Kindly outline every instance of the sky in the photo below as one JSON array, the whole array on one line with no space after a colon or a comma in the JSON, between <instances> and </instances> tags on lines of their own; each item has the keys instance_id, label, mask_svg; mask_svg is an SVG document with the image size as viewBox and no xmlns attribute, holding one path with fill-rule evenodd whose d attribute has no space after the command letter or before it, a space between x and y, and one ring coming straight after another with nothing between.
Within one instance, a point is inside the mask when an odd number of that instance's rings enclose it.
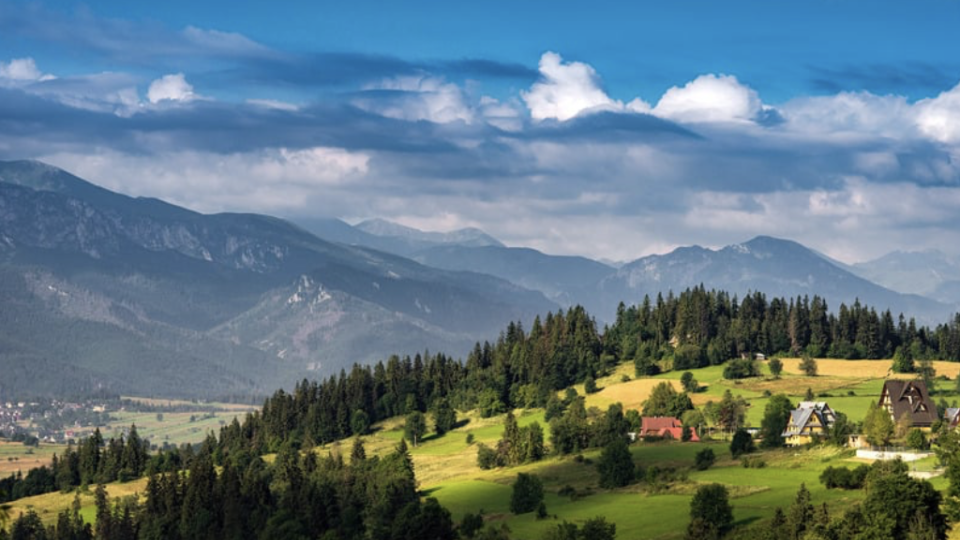
<instances>
[{"instance_id":1,"label":"sky","mask_svg":"<svg viewBox=\"0 0 960 540\"><path fill-rule=\"evenodd\" d=\"M353 223L374 216L429 231L479 227L508 245L622 261L694 244L715 248L763 235L792 239L844 262L864 261L895 250L937 249L960 257L960 4L960 0L877 1L817 0L798 2L687 0L680 2L390 2L359 0L343 3L282 0L250 6L224 1L98 2L0 2L0 159L39 159L123 194L161 198L201 212L259 212L296 220L333 216Z\"/></svg>"}]
</instances>

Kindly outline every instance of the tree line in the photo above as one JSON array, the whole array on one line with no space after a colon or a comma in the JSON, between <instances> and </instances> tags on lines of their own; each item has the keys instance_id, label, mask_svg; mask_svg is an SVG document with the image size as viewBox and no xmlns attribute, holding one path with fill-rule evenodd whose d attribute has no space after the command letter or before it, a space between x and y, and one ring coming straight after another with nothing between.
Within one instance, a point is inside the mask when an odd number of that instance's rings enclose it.
<instances>
[{"instance_id":1,"label":"tree line","mask_svg":"<svg viewBox=\"0 0 960 540\"><path fill-rule=\"evenodd\" d=\"M819 296L769 299L758 291L739 299L723 291L707 290L702 286L689 289L676 296L658 294L655 300L645 297L641 304L628 307L621 303L614 324L603 333L604 353L620 360L634 360L640 373L655 374L662 359L673 359L673 369L680 370L724 363L730 359L757 353L850 359L891 359L897 352L915 359L933 358L960 362L960 314L932 329L918 324L901 314L896 319L889 310L879 312L856 301L850 306L841 303L836 312L831 312L826 301Z\"/></svg>"}]
</instances>

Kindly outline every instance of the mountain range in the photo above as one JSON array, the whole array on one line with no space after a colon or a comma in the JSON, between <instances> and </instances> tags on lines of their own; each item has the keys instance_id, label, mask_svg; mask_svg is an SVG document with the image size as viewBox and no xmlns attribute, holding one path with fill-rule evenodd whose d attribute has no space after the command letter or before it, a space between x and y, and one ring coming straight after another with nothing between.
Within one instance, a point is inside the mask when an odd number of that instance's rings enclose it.
<instances>
[{"instance_id":1,"label":"mountain range","mask_svg":"<svg viewBox=\"0 0 960 540\"><path fill-rule=\"evenodd\" d=\"M528 323L537 315L580 303L601 323L610 322L620 302L637 303L649 295L701 285L740 294L759 290L771 296L821 295L832 308L855 301L937 323L956 308L920 295L899 293L868 280L869 271L882 278L884 265L845 267L795 242L765 237L715 250L693 246L639 259L617 268L582 257L548 255L528 248L509 247L478 229L431 234L377 219L353 226L336 219L304 219L294 223L269 216L231 213L204 215L154 199L130 197L103 189L55 167L32 161L0 162L0 398L10 395L79 393L102 389L125 394L200 397L263 393L305 377L328 376L350 365L430 349L461 357L475 341L494 339L510 320ZM952 267L944 266L938 287L950 289Z\"/></svg>"},{"instance_id":2,"label":"mountain range","mask_svg":"<svg viewBox=\"0 0 960 540\"><path fill-rule=\"evenodd\" d=\"M558 307L539 293L481 273L441 271L386 252L325 241L290 223L272 217L248 214L203 215L153 199L133 198L107 191L58 169L36 162L0 162L0 258L6 291L0 309L0 349L6 373L0 382L0 393L26 389L66 391L105 387L130 394L201 395L263 391L289 384L299 376L330 374L355 362L369 362L393 352L412 353L428 348L462 355L475 341L494 335L511 320L525 320ZM76 372L66 384L49 389L30 380L40 364Z\"/></svg>"}]
</instances>

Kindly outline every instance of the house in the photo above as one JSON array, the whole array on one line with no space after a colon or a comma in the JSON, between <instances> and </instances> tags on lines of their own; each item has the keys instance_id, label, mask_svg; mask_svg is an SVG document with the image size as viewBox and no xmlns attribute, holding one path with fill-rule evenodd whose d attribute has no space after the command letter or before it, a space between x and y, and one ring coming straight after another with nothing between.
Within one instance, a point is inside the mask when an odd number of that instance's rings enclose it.
<instances>
[{"instance_id":1,"label":"house","mask_svg":"<svg viewBox=\"0 0 960 540\"><path fill-rule=\"evenodd\" d=\"M946 408L944 415L944 421L949 429L956 429L960 423L960 408Z\"/></svg>"},{"instance_id":2,"label":"house","mask_svg":"<svg viewBox=\"0 0 960 540\"><path fill-rule=\"evenodd\" d=\"M638 435L641 438L648 436L652 436L682 440L682 436L683 426L679 419L672 417L642 417L641 422L641 429ZM691 436L690 441L695 442L699 442L699 438L694 429L691 429Z\"/></svg>"},{"instance_id":3,"label":"house","mask_svg":"<svg viewBox=\"0 0 960 540\"><path fill-rule=\"evenodd\" d=\"M895 424L904 418L908 418L912 426L929 431L933 423L938 420L937 409L934 403L930 398L924 382L920 380L886 380L882 389L878 404L888 412Z\"/></svg>"},{"instance_id":4,"label":"house","mask_svg":"<svg viewBox=\"0 0 960 540\"><path fill-rule=\"evenodd\" d=\"M816 438L825 436L830 428L836 421L836 415L826 402L803 401L799 403L797 408L792 411L787 426L781 435L788 446L798 446L810 443Z\"/></svg>"}]
</instances>

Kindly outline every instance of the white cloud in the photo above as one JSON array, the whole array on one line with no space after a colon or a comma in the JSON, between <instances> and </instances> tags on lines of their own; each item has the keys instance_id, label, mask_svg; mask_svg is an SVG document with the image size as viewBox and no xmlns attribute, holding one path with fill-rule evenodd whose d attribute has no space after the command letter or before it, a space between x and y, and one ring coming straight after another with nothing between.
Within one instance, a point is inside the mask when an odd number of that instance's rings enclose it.
<instances>
[{"instance_id":1,"label":"white cloud","mask_svg":"<svg viewBox=\"0 0 960 540\"><path fill-rule=\"evenodd\" d=\"M920 131L927 136L942 143L953 144L960 143L960 83L952 89L942 93L935 98L922 100L913 105L917 112L916 122Z\"/></svg>"},{"instance_id":2,"label":"white cloud","mask_svg":"<svg viewBox=\"0 0 960 540\"><path fill-rule=\"evenodd\" d=\"M541 80L533 84L530 90L520 93L529 110L532 118L536 120L555 119L562 121L570 119L585 111L610 109L619 110L623 108L623 104L610 98L601 88L599 77L591 66L578 62L564 62L560 55L552 52L542 54L539 64Z\"/></svg>"},{"instance_id":3,"label":"white cloud","mask_svg":"<svg viewBox=\"0 0 960 540\"><path fill-rule=\"evenodd\" d=\"M52 75L48 74L43 74L38 68L33 58L27 57L28 58L13 59L5 63L0 61L0 79L6 79L10 81L23 82L47 81L56 78Z\"/></svg>"},{"instance_id":4,"label":"white cloud","mask_svg":"<svg viewBox=\"0 0 960 540\"><path fill-rule=\"evenodd\" d=\"M742 84L733 76L708 74L703 75L681 87L673 87L666 91L653 110L655 115L681 122L748 122L756 120L763 109L763 105L756 91Z\"/></svg>"},{"instance_id":5,"label":"white cloud","mask_svg":"<svg viewBox=\"0 0 960 540\"><path fill-rule=\"evenodd\" d=\"M312 211L317 198L326 206L326 215L341 214L347 206L341 192L357 191L356 197L368 197L369 190L357 186L369 172L370 155L329 147L316 147L301 149L268 149L246 153L218 154L204 151L180 150L148 155L106 151L84 154L66 152L39 157L44 161L63 168L112 190L131 195L156 197L200 212L247 211L274 213Z\"/></svg>"},{"instance_id":6,"label":"white cloud","mask_svg":"<svg viewBox=\"0 0 960 540\"><path fill-rule=\"evenodd\" d=\"M900 139L906 137L916 136L913 119L914 113L906 98L899 96L879 96L866 92L845 92L830 96L797 98L783 105L780 110L786 121L786 129L793 132L805 133L820 138L824 137L854 139L885 137Z\"/></svg>"},{"instance_id":7,"label":"white cloud","mask_svg":"<svg viewBox=\"0 0 960 540\"><path fill-rule=\"evenodd\" d=\"M362 109L391 118L414 121L425 120L437 123L446 123L456 121L471 123L474 119L474 112L468 104L460 87L441 78L422 76L409 76L387 79L365 89L373 92L356 98L353 103ZM376 91L389 91L385 93Z\"/></svg>"},{"instance_id":8,"label":"white cloud","mask_svg":"<svg viewBox=\"0 0 960 540\"><path fill-rule=\"evenodd\" d=\"M147 98L151 103L156 104L162 101L169 101L184 102L191 101L197 98L192 85L187 82L183 73L178 73L174 74L169 74L155 80L150 84L147 95Z\"/></svg>"}]
</instances>

